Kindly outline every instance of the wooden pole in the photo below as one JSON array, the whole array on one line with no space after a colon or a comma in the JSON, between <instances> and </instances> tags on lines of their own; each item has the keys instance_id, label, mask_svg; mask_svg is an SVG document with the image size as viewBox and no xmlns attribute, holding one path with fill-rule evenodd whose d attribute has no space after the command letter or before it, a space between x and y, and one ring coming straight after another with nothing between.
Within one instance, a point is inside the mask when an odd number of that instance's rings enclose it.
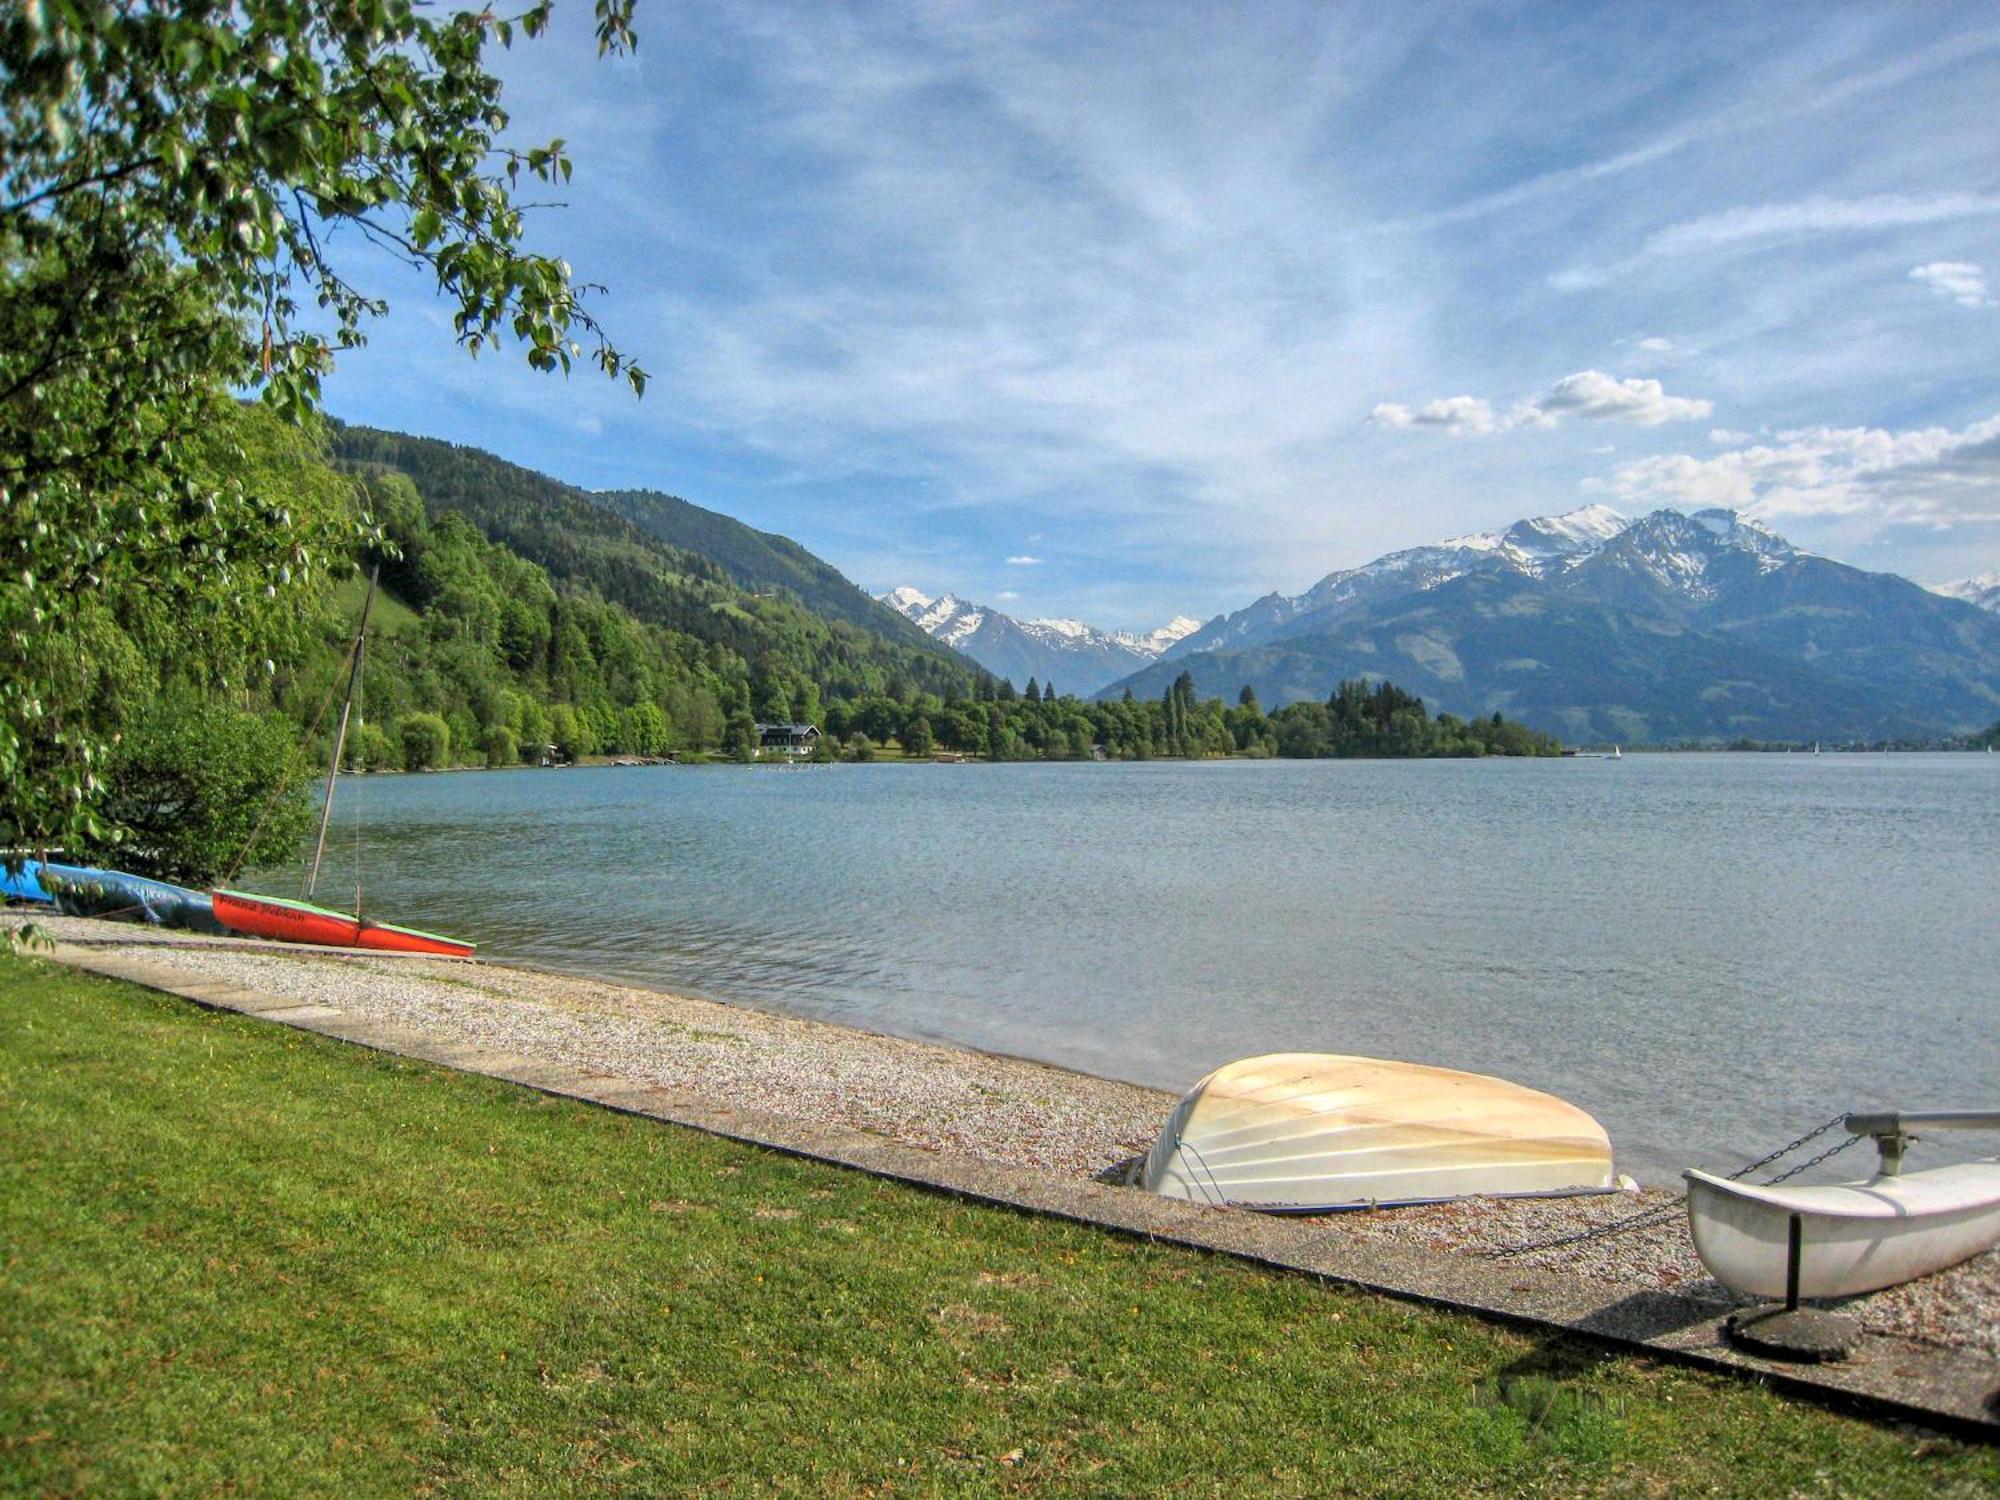
<instances>
[{"instance_id":1,"label":"wooden pole","mask_svg":"<svg viewBox=\"0 0 2000 1500\"><path fill-rule=\"evenodd\" d=\"M302 893L303 899L310 900L315 892L330 820L335 782L338 774L363 655L365 651L365 632L379 576L379 561L372 570L361 616L346 695L337 731L313 860Z\"/></svg>"}]
</instances>

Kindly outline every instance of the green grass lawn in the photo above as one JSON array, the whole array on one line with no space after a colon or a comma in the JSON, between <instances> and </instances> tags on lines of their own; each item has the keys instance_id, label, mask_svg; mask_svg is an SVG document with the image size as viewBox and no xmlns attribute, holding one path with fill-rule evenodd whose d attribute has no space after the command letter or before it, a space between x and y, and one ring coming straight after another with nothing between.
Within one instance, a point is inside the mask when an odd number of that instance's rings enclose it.
<instances>
[{"instance_id":1,"label":"green grass lawn","mask_svg":"<svg viewBox=\"0 0 2000 1500\"><path fill-rule=\"evenodd\" d=\"M18 1493L615 1491L680 1493L1195 1492L1450 1494L1498 1492L1987 1493L2000 1484L1995 1453L1836 1416L1759 1390L1107 1234L982 1208L345 1046L18 958L0 958L0 1489Z\"/></svg>"}]
</instances>

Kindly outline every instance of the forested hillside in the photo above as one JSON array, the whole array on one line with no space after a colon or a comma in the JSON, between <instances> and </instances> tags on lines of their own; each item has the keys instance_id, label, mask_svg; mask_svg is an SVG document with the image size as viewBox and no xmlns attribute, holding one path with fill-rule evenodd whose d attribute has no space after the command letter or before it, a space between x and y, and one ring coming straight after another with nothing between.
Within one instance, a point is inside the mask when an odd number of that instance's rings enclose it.
<instances>
[{"instance_id":1,"label":"forested hillside","mask_svg":"<svg viewBox=\"0 0 2000 1500\"><path fill-rule=\"evenodd\" d=\"M848 584L829 566L784 538L768 538L717 515L701 534L728 542L721 558L652 537L588 493L480 451L432 439L334 424L331 452L342 466L364 475L398 471L413 482L431 519L456 511L490 539L544 568L552 578L596 592L640 619L726 647L763 672L803 674L832 696L875 691L970 692L978 668L934 642ZM789 564L786 577L741 566L751 550L745 537L761 538L764 552Z\"/></svg>"},{"instance_id":2,"label":"forested hillside","mask_svg":"<svg viewBox=\"0 0 2000 1500\"><path fill-rule=\"evenodd\" d=\"M759 593L782 588L825 619L846 622L918 648L937 649L929 636L903 615L869 596L828 563L788 537L759 531L730 517L667 494L644 490L594 492L589 498L627 520L648 537L710 560L739 586Z\"/></svg>"}]
</instances>

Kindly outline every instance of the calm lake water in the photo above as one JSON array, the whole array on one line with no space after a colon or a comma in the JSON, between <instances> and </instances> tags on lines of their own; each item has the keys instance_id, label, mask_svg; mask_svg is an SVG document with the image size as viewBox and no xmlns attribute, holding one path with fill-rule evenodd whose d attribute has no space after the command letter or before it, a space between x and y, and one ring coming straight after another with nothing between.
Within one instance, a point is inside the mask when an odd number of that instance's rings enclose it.
<instances>
[{"instance_id":1,"label":"calm lake water","mask_svg":"<svg viewBox=\"0 0 2000 1500\"><path fill-rule=\"evenodd\" d=\"M476 939L488 957L618 978L900 1034L949 1040L1178 1090L1227 1059L1272 1050L1348 1051L1489 1072L1568 1096L1607 1124L1623 1170L1664 1182L1689 1163L1732 1168L1846 1107L2000 1104L2000 755L1637 755L1620 761L1348 762L569 770L343 779L322 900L352 892L357 803L369 910ZM1932 1161L1965 1156L1976 1138L1966 1137L1918 1152Z\"/></svg>"}]
</instances>

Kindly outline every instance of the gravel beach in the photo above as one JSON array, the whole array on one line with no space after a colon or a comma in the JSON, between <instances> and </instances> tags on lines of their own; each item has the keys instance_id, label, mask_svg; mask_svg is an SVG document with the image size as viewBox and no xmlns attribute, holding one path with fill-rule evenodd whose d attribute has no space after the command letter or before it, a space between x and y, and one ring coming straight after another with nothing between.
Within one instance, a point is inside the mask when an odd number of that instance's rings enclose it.
<instances>
[{"instance_id":1,"label":"gravel beach","mask_svg":"<svg viewBox=\"0 0 2000 1500\"><path fill-rule=\"evenodd\" d=\"M583 978L497 965L285 951L85 919L36 916L37 925L59 940L142 949L150 962L454 1039L661 1086L776 1115L840 1123L918 1147L1081 1177L1109 1174L1149 1146L1176 1098L1168 1093L1042 1064ZM1677 1203L1677 1193L1651 1190L1572 1199L1480 1200L1326 1216L1323 1232L1459 1255L1489 1255L1642 1216ZM2000 1250L1923 1280L1852 1301L1844 1308L1873 1331L1970 1349L2000 1361ZM1645 1225L1608 1236L1518 1253L1514 1261L1638 1290L1663 1291L1715 1306L1742 1301L1707 1277L1692 1249L1683 1215L1670 1212Z\"/></svg>"}]
</instances>

